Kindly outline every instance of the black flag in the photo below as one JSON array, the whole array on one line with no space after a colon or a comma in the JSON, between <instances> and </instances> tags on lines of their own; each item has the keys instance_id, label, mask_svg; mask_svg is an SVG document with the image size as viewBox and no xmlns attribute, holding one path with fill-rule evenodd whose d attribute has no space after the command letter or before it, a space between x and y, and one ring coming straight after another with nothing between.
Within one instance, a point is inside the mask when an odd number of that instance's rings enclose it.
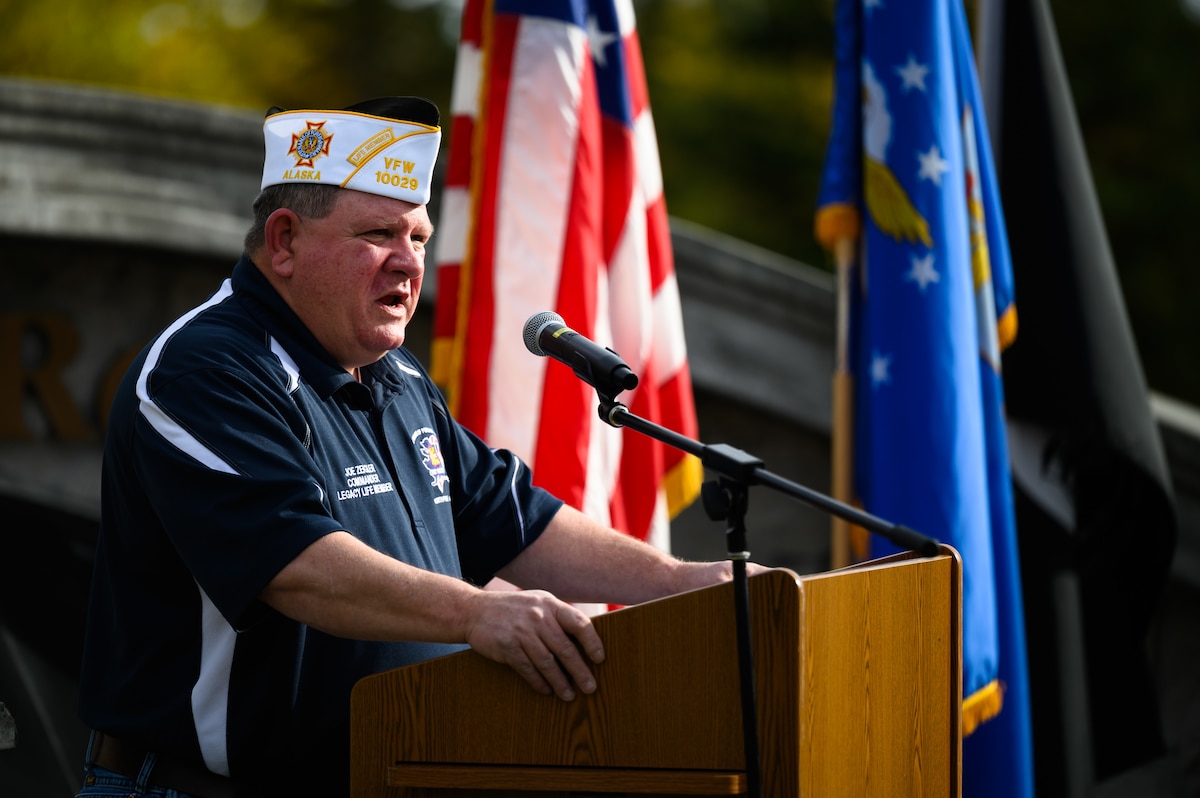
<instances>
[{"instance_id":1,"label":"black flag","mask_svg":"<svg viewBox=\"0 0 1200 798\"><path fill-rule=\"evenodd\" d=\"M1068 784L1098 784L1165 754L1157 700L1145 652L1146 637L1165 586L1176 537L1174 500L1162 447L1081 136L1047 0L992 0L981 31L982 79L1012 258L1020 334L1002 359L1012 453L1033 707L1035 777L1039 795L1064 795Z\"/></svg>"}]
</instances>

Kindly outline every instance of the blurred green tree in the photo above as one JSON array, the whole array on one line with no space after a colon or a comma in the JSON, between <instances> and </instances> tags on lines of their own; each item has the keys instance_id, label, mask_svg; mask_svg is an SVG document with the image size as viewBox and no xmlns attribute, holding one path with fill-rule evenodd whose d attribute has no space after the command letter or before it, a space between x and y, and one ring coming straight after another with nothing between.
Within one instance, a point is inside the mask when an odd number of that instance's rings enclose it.
<instances>
[{"instance_id":1,"label":"blurred green tree","mask_svg":"<svg viewBox=\"0 0 1200 798\"><path fill-rule=\"evenodd\" d=\"M441 3L401 0L113 0L104 4L73 0L0 0L0 17L7 23L0 32L0 74L56 79L247 108L290 107L348 103L383 94L425 94L445 105L450 93L456 41L445 33L445 18L457 11Z\"/></svg>"}]
</instances>

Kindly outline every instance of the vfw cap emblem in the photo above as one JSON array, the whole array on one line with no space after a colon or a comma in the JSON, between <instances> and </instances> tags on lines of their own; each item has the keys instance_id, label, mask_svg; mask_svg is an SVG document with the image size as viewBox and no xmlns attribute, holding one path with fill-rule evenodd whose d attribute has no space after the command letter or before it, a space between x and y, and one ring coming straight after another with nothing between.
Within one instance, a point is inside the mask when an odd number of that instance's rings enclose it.
<instances>
[{"instance_id":1,"label":"vfw cap emblem","mask_svg":"<svg viewBox=\"0 0 1200 798\"><path fill-rule=\"evenodd\" d=\"M295 166L315 168L314 160L323 156L328 156L333 135L324 129L325 121L315 122L307 121L305 129L297 133L292 133L292 143L288 153L296 158Z\"/></svg>"}]
</instances>

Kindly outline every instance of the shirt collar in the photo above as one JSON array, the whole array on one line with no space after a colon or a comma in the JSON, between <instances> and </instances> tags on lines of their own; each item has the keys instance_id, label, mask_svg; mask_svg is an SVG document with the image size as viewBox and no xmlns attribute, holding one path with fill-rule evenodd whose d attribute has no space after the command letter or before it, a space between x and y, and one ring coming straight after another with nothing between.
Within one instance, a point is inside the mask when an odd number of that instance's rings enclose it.
<instances>
[{"instance_id":1,"label":"shirt collar","mask_svg":"<svg viewBox=\"0 0 1200 798\"><path fill-rule=\"evenodd\" d=\"M324 399L348 384L358 384L352 375L346 371L320 343L247 255L243 254L231 273L234 295L254 318L262 325L270 336L279 342L295 362L303 379Z\"/></svg>"}]
</instances>

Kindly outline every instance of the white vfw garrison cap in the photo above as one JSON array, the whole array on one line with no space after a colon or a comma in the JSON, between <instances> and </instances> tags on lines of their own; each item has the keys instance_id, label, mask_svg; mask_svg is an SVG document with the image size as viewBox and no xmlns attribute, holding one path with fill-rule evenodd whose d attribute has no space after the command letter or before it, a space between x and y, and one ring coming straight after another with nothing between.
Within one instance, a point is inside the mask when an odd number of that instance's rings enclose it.
<instances>
[{"instance_id":1,"label":"white vfw garrison cap","mask_svg":"<svg viewBox=\"0 0 1200 798\"><path fill-rule=\"evenodd\" d=\"M390 197L418 204L428 204L431 195L432 177L441 139L438 108L431 101L417 97L388 97L365 101L341 110L270 110L264 122L265 156L261 188L283 183L326 184Z\"/></svg>"}]
</instances>

